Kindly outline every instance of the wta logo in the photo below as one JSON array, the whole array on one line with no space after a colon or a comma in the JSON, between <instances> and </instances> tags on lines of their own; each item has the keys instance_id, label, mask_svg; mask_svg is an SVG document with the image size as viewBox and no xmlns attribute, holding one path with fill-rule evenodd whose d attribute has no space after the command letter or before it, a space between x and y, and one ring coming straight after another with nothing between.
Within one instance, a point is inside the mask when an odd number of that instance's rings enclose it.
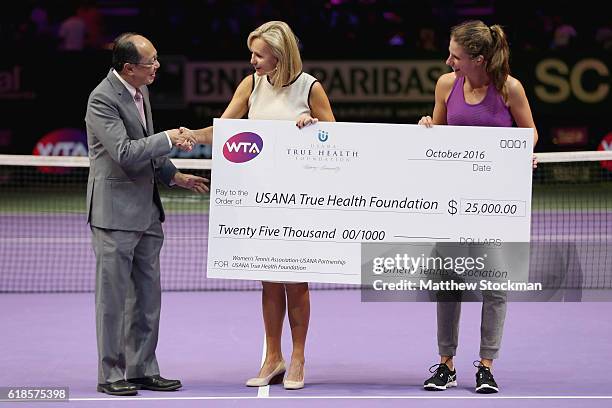
<instances>
[{"instance_id":1,"label":"wta logo","mask_svg":"<svg viewBox=\"0 0 612 408\"><path fill-rule=\"evenodd\" d=\"M33 155L40 156L88 156L87 139L85 131L81 129L71 128L61 128L53 131L43 136L37 143L33 151ZM73 169L66 167L48 167L37 167L40 172L52 174L67 174Z\"/></svg>"},{"instance_id":2,"label":"wta logo","mask_svg":"<svg viewBox=\"0 0 612 408\"><path fill-rule=\"evenodd\" d=\"M244 132L231 136L225 143L223 147L223 156L229 161L236 163L243 163L251 160L260 154L263 148L263 141L260 136L255 133L249 132Z\"/></svg>"}]
</instances>

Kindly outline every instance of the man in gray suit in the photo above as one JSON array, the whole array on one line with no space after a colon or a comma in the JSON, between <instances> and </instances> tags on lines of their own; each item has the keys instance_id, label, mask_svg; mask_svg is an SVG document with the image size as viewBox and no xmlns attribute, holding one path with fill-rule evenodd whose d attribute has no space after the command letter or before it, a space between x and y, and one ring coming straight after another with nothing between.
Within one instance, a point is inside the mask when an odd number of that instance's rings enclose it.
<instances>
[{"instance_id":1,"label":"man in gray suit","mask_svg":"<svg viewBox=\"0 0 612 408\"><path fill-rule=\"evenodd\" d=\"M181 381L161 378L155 353L158 337L161 296L159 253L162 248L164 212L156 184L157 180L201 193L208 191L205 178L180 173L166 156L174 145L188 150L195 140L191 132L175 129L154 134L147 86L153 82L158 68L157 52L151 42L144 37L133 33L125 33L116 38L113 53L113 67L107 76L90 94L85 118L88 138L90 165L87 193L88 219L92 232L92 243L96 258L96 323L99 364L97 390L111 395L136 395L138 389L168 391L181 388Z\"/></svg>"}]
</instances>

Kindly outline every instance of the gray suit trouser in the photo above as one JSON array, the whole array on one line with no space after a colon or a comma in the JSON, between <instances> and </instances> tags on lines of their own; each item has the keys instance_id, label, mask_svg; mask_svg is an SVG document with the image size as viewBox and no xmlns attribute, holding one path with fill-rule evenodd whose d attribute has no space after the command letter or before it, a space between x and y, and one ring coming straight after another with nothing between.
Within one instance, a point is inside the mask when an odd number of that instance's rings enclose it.
<instances>
[{"instance_id":1,"label":"gray suit trouser","mask_svg":"<svg viewBox=\"0 0 612 408\"><path fill-rule=\"evenodd\" d=\"M102 384L125 379L156 375L160 373L155 353L158 339L161 300L160 267L159 256L164 237L157 207L153 204L155 208L149 229L142 232L103 229L92 226L92 243L96 258L96 293L95 297L98 356L98 382Z\"/></svg>"},{"instance_id":2,"label":"gray suit trouser","mask_svg":"<svg viewBox=\"0 0 612 408\"><path fill-rule=\"evenodd\" d=\"M506 301L507 295L505 291L482 291L482 295L483 299L481 317L480 358L489 359L496 359L498 356L502 338L505 319L507 302ZM437 302L437 335L438 339L439 355L444 356L455 356L458 343L459 322L461 310L461 302L459 298L457 301L445 302Z\"/></svg>"}]
</instances>

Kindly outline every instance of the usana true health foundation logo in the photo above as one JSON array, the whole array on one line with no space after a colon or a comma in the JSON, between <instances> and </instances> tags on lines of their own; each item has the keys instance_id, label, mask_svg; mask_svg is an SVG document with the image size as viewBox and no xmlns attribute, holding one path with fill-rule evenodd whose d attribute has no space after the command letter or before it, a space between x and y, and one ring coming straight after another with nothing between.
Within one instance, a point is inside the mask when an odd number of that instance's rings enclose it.
<instances>
[{"instance_id":1,"label":"usana true health foundation logo","mask_svg":"<svg viewBox=\"0 0 612 408\"><path fill-rule=\"evenodd\" d=\"M318 164L325 165L336 165L348 163L359 158L359 151L350 145L348 141L337 141L329 131L322 130L318 130L315 135L314 141L307 143L293 144L287 147L286 153L289 158L303 162L307 162L312 165Z\"/></svg>"}]
</instances>

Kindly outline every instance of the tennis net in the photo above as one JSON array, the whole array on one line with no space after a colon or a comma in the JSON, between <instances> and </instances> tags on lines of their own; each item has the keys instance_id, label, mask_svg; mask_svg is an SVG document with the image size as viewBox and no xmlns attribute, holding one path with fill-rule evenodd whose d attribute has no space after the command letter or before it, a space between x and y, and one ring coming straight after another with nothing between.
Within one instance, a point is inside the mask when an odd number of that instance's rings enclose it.
<instances>
[{"instance_id":1,"label":"tennis net","mask_svg":"<svg viewBox=\"0 0 612 408\"><path fill-rule=\"evenodd\" d=\"M0 292L86 292L94 290L95 260L91 246L91 233L86 222L85 201L89 161L87 157L48 157L17 155L0 155ZM612 289L612 152L538 153L539 165L533 176L532 227L532 242L543 243L552 248L545 254L532 256L531 267L535 270L549 269L559 262L575 262L580 273L564 277L559 286L599 289ZM181 189L159 187L167 215L164 225L165 240L161 255L162 285L164 290L182 291L193 290L259 290L261 286L257 281L210 279L206 278L209 197ZM182 172L210 177L211 160L172 159ZM359 289L356 285L310 284L312 289Z\"/></svg>"}]
</instances>

